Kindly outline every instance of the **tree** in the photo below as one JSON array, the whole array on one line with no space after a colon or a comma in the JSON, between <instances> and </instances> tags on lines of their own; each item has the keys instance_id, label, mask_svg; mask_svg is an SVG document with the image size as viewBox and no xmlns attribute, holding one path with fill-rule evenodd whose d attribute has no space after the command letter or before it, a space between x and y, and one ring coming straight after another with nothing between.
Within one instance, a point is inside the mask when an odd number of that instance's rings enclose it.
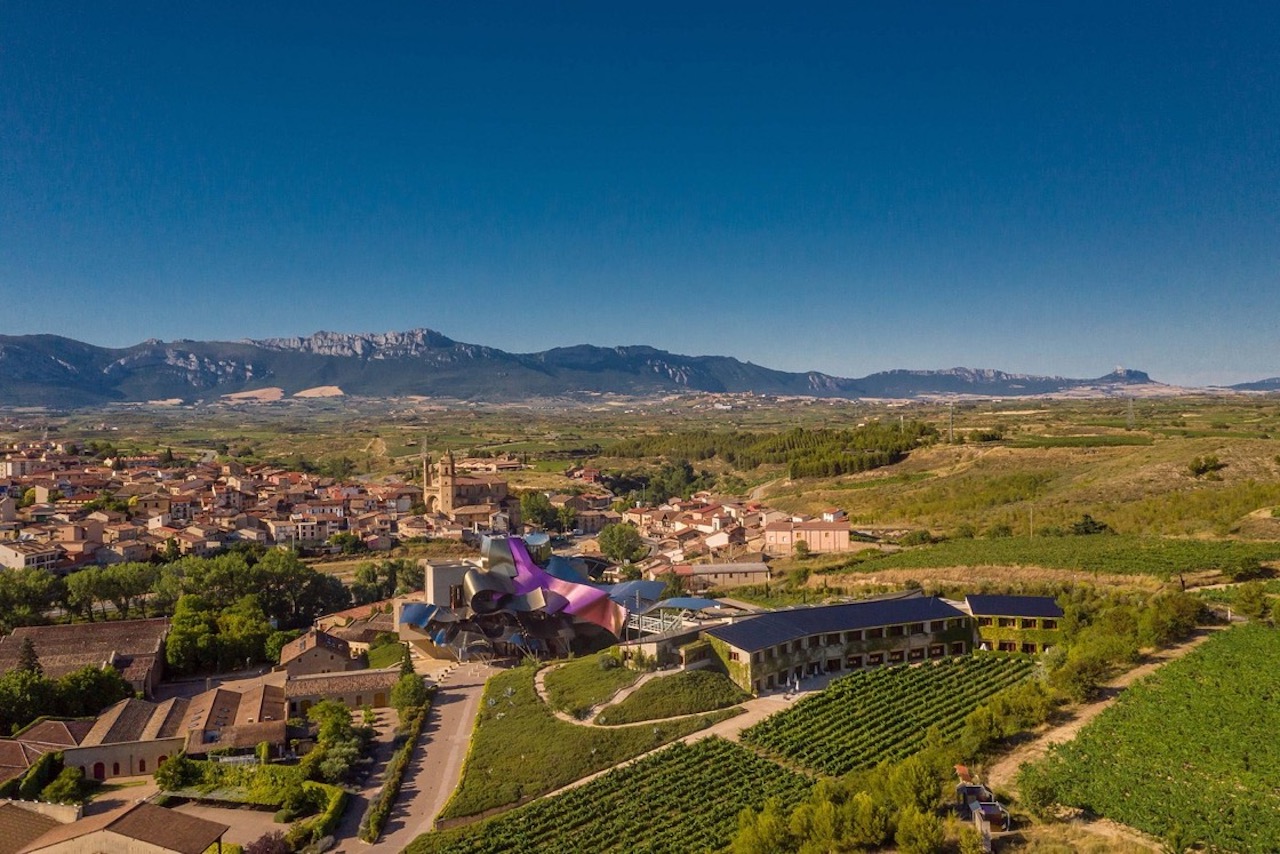
<instances>
[{"instance_id":1,"label":"tree","mask_svg":"<svg viewBox=\"0 0 1280 854\"><path fill-rule=\"evenodd\" d=\"M541 528L547 528L553 526L557 519L556 509L545 494L537 491L524 492L520 497L521 517L525 523Z\"/></svg>"},{"instance_id":2,"label":"tree","mask_svg":"<svg viewBox=\"0 0 1280 854\"><path fill-rule=\"evenodd\" d=\"M879 847L889 838L890 818L888 811L876 802L869 793L862 791L854 795L843 807L846 831L845 840L856 847Z\"/></svg>"},{"instance_id":3,"label":"tree","mask_svg":"<svg viewBox=\"0 0 1280 854\"><path fill-rule=\"evenodd\" d=\"M38 676L43 676L43 670L33 640L27 636L23 638L19 652L18 669L32 673Z\"/></svg>"},{"instance_id":4,"label":"tree","mask_svg":"<svg viewBox=\"0 0 1280 854\"><path fill-rule=\"evenodd\" d=\"M401 677L414 675L415 671L409 646L404 644L400 665L400 671Z\"/></svg>"},{"instance_id":5,"label":"tree","mask_svg":"<svg viewBox=\"0 0 1280 854\"><path fill-rule=\"evenodd\" d=\"M898 826L894 839L902 854L937 854L943 850L945 838L941 821L931 813L921 811L913 806L906 806L899 812L897 822Z\"/></svg>"},{"instance_id":6,"label":"tree","mask_svg":"<svg viewBox=\"0 0 1280 854\"><path fill-rule=\"evenodd\" d=\"M189 673L214 666L217 659L216 627L212 613L203 599L193 594L186 594L179 598L171 622L165 648L166 662L178 672Z\"/></svg>"},{"instance_id":7,"label":"tree","mask_svg":"<svg viewBox=\"0 0 1280 854\"><path fill-rule=\"evenodd\" d=\"M1262 582L1256 581L1249 581L1237 587L1234 603L1235 610L1241 615L1252 620L1264 620L1268 617L1270 610L1270 601Z\"/></svg>"},{"instance_id":8,"label":"tree","mask_svg":"<svg viewBox=\"0 0 1280 854\"><path fill-rule=\"evenodd\" d=\"M1115 532L1107 523L1096 520L1089 514L1083 514L1081 519L1071 525L1070 530L1071 534L1078 535L1111 534Z\"/></svg>"},{"instance_id":9,"label":"tree","mask_svg":"<svg viewBox=\"0 0 1280 854\"><path fill-rule=\"evenodd\" d=\"M354 554L367 550L367 547L362 539L354 533L348 532L340 532L330 536L327 542L331 545L338 547L342 553L347 555Z\"/></svg>"},{"instance_id":10,"label":"tree","mask_svg":"<svg viewBox=\"0 0 1280 854\"><path fill-rule=\"evenodd\" d=\"M110 666L101 667L86 665L59 678L54 685L57 708L60 715L71 717L85 717L98 714L107 707L120 700L134 696L135 692L132 686L117 669Z\"/></svg>"},{"instance_id":11,"label":"tree","mask_svg":"<svg viewBox=\"0 0 1280 854\"><path fill-rule=\"evenodd\" d=\"M413 711L425 706L429 698L428 690L421 676L412 673L402 675L392 689L391 700L392 705L396 710L401 720L407 719Z\"/></svg>"},{"instance_id":12,"label":"tree","mask_svg":"<svg viewBox=\"0 0 1280 854\"><path fill-rule=\"evenodd\" d=\"M84 797L83 787L84 779L84 772L79 766L64 766L57 777L42 790L39 796L39 800L49 803L72 804L81 802Z\"/></svg>"},{"instance_id":13,"label":"tree","mask_svg":"<svg viewBox=\"0 0 1280 854\"><path fill-rule=\"evenodd\" d=\"M184 754L178 754L159 766L155 771L153 776L159 789L163 791L174 791L183 789L197 782L201 775L200 767Z\"/></svg>"},{"instance_id":14,"label":"tree","mask_svg":"<svg viewBox=\"0 0 1280 854\"><path fill-rule=\"evenodd\" d=\"M931 810L938 802L940 791L940 782L935 776L933 771L924 760L917 756L913 756L904 760L891 770L889 778L889 792L893 801L900 805L909 805L921 811Z\"/></svg>"},{"instance_id":15,"label":"tree","mask_svg":"<svg viewBox=\"0 0 1280 854\"><path fill-rule=\"evenodd\" d=\"M793 546L793 554L796 559L803 560L809 558L812 553L806 540L802 539L797 539Z\"/></svg>"},{"instance_id":16,"label":"tree","mask_svg":"<svg viewBox=\"0 0 1280 854\"><path fill-rule=\"evenodd\" d=\"M576 525L577 517L577 512L572 506L564 505L556 509L556 516L555 527L562 532L572 531Z\"/></svg>"},{"instance_id":17,"label":"tree","mask_svg":"<svg viewBox=\"0 0 1280 854\"><path fill-rule=\"evenodd\" d=\"M643 556L647 550L636 528L627 524L612 524L604 527L597 538L602 553L607 557L619 562L629 562Z\"/></svg>"}]
</instances>

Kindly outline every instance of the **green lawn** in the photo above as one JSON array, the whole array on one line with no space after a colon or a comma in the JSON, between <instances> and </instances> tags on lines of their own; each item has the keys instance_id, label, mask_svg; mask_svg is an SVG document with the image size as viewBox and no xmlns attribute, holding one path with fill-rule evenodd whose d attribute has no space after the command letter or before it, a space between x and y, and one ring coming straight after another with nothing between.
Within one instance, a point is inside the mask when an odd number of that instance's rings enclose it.
<instances>
[{"instance_id":1,"label":"green lawn","mask_svg":"<svg viewBox=\"0 0 1280 854\"><path fill-rule=\"evenodd\" d=\"M607 651L565 662L548 670L544 681L551 706L557 710L577 713L606 702L619 691L633 684L639 677L639 672L622 666L618 659Z\"/></svg>"},{"instance_id":2,"label":"green lawn","mask_svg":"<svg viewBox=\"0 0 1280 854\"><path fill-rule=\"evenodd\" d=\"M535 692L533 667L522 666L496 676L488 681L460 785L442 813L444 818L472 815L491 808L514 804L523 797L542 794L614 765L731 716L732 712L719 712L669 723L613 728L580 726L557 719Z\"/></svg>"},{"instance_id":3,"label":"green lawn","mask_svg":"<svg viewBox=\"0 0 1280 854\"><path fill-rule=\"evenodd\" d=\"M373 669L387 668L399 664L403 657L404 644L399 642L387 644L371 650L368 655L369 667Z\"/></svg>"},{"instance_id":4,"label":"green lawn","mask_svg":"<svg viewBox=\"0 0 1280 854\"><path fill-rule=\"evenodd\" d=\"M750 697L723 674L706 670L678 672L670 676L659 677L644 684L619 704L607 706L596 718L598 724L616 725L660 719L721 709L736 705Z\"/></svg>"}]
</instances>

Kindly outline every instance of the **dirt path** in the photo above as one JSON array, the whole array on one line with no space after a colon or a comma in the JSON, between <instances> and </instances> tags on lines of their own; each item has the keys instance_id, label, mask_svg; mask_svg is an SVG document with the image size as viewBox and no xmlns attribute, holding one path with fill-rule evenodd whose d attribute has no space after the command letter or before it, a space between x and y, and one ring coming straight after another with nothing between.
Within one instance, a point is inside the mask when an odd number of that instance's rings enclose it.
<instances>
[{"instance_id":1,"label":"dirt path","mask_svg":"<svg viewBox=\"0 0 1280 854\"><path fill-rule=\"evenodd\" d=\"M1091 703L1080 705L1071 710L1069 719L1048 729L1033 740L1018 747L991 766L986 773L986 783L993 788L1013 789L1014 778L1021 764L1041 758L1051 745L1071 741L1080 730L1114 702L1124 689L1170 662L1187 655L1223 627L1213 627L1199 629L1192 638L1148 656L1145 662L1104 685L1101 692L1101 698Z\"/></svg>"}]
</instances>

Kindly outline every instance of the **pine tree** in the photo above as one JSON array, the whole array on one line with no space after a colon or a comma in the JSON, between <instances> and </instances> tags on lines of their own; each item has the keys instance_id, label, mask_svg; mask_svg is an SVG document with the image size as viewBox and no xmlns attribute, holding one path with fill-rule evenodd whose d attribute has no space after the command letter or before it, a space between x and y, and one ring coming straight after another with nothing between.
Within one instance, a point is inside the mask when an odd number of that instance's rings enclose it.
<instances>
[{"instance_id":1,"label":"pine tree","mask_svg":"<svg viewBox=\"0 0 1280 854\"><path fill-rule=\"evenodd\" d=\"M24 637L20 650L19 658L18 669L33 673L38 676L43 676L43 669L33 642L30 637Z\"/></svg>"}]
</instances>

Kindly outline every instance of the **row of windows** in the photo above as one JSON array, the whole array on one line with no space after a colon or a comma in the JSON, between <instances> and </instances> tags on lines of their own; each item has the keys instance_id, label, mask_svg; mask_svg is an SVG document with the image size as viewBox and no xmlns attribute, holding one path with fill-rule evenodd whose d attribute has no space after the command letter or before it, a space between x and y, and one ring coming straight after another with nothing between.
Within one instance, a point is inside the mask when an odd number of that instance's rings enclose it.
<instances>
[{"instance_id":1,"label":"row of windows","mask_svg":"<svg viewBox=\"0 0 1280 854\"><path fill-rule=\"evenodd\" d=\"M889 665L919 662L967 653L967 644L962 640L949 645L939 644L905 650L895 650L836 658L799 665L778 673L772 673L754 682L757 691L779 687L793 679L846 670L855 670Z\"/></svg>"},{"instance_id":2,"label":"row of windows","mask_svg":"<svg viewBox=\"0 0 1280 854\"><path fill-rule=\"evenodd\" d=\"M994 618L990 617L977 617L978 627L989 627L996 625L1001 628L1041 629L1052 630L1057 628L1057 620L1050 618L1025 618L1003 617Z\"/></svg>"},{"instance_id":3,"label":"row of windows","mask_svg":"<svg viewBox=\"0 0 1280 854\"><path fill-rule=\"evenodd\" d=\"M923 635L927 632L935 633L959 626L961 621L954 619L871 628L864 630L853 630L840 633L829 633L796 640L753 653L752 658L753 663L761 663L766 659L781 657L791 653L799 652L806 648L813 649L823 646L834 646L867 640ZM731 660L738 660L736 653L731 653Z\"/></svg>"}]
</instances>

